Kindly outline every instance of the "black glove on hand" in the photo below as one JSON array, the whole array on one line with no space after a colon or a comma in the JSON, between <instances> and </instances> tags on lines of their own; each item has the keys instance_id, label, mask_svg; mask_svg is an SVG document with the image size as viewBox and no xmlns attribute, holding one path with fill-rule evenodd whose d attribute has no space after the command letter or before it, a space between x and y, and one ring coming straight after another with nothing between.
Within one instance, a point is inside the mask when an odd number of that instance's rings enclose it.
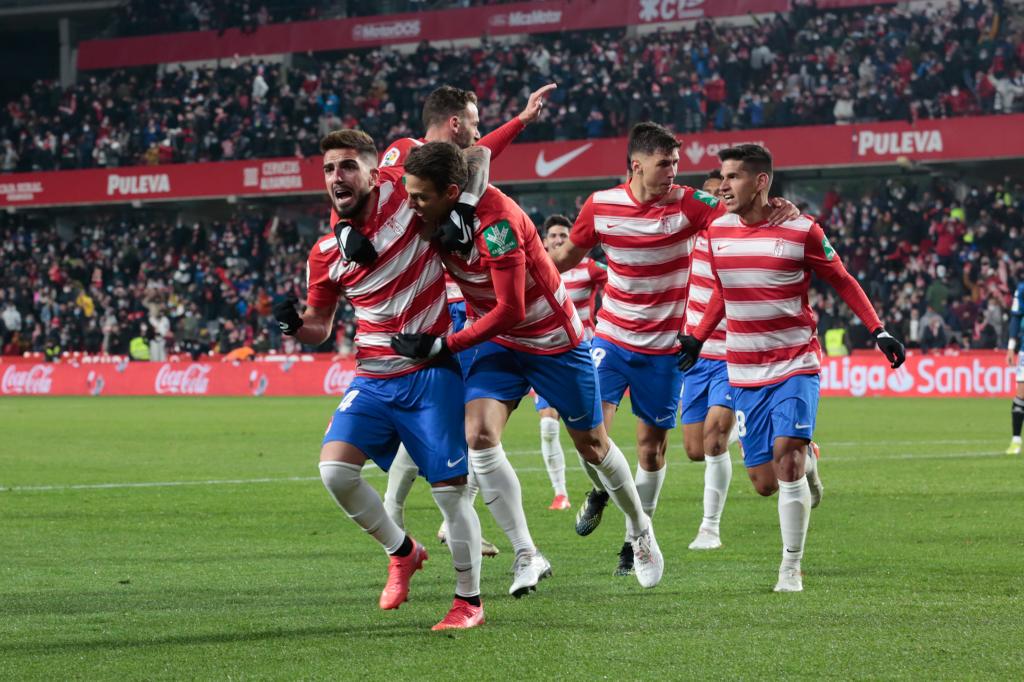
<instances>
[{"instance_id":1,"label":"black glove on hand","mask_svg":"<svg viewBox=\"0 0 1024 682\"><path fill-rule=\"evenodd\" d=\"M681 348L678 354L678 366L681 371L687 371L695 365L699 358L703 343L694 336L680 334L677 338L681 345Z\"/></svg>"},{"instance_id":2,"label":"black glove on hand","mask_svg":"<svg viewBox=\"0 0 1024 682\"><path fill-rule=\"evenodd\" d=\"M303 321L297 310L298 300L294 294L290 294L283 300L273 305L273 313L278 322L280 328L283 333L290 336L294 336L303 325Z\"/></svg>"},{"instance_id":3,"label":"black glove on hand","mask_svg":"<svg viewBox=\"0 0 1024 682\"><path fill-rule=\"evenodd\" d=\"M340 222L335 225L334 231L343 259L365 265L373 263L378 255L370 240L351 224L344 222Z\"/></svg>"},{"instance_id":4,"label":"black glove on hand","mask_svg":"<svg viewBox=\"0 0 1024 682\"><path fill-rule=\"evenodd\" d=\"M440 354L449 352L444 338L428 334L418 333L414 334L406 333L401 333L393 336L390 341L391 348L400 355L416 359L423 359L432 358Z\"/></svg>"},{"instance_id":5,"label":"black glove on hand","mask_svg":"<svg viewBox=\"0 0 1024 682\"><path fill-rule=\"evenodd\" d=\"M905 361L906 357L904 345L881 327L873 333L876 344L890 363L892 368L896 369L902 365Z\"/></svg>"},{"instance_id":6,"label":"black glove on hand","mask_svg":"<svg viewBox=\"0 0 1024 682\"><path fill-rule=\"evenodd\" d=\"M444 250L451 253L467 254L471 249L473 241L473 233L475 218L475 207L462 203L456 203L447 220L440 225L437 232L438 241Z\"/></svg>"}]
</instances>

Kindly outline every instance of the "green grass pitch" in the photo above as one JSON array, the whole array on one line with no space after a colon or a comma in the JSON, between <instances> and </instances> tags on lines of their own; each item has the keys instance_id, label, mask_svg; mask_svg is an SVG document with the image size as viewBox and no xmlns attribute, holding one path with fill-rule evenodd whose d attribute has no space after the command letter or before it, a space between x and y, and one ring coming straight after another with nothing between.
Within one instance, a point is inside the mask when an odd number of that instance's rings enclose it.
<instances>
[{"instance_id":1,"label":"green grass pitch","mask_svg":"<svg viewBox=\"0 0 1024 682\"><path fill-rule=\"evenodd\" d=\"M703 466L685 461L679 432L673 433L668 477L654 522L667 565L662 583L652 591L612 574L623 533L622 515L610 507L599 530L585 539L573 533L573 515L587 485L573 455L567 457L573 512L548 512L551 492L541 459L536 414L525 406L513 416L504 442L523 483L525 505L535 539L552 563L555 576L518 602L507 595L512 553L480 500L477 505L486 535L504 550L500 557L484 560L483 593L488 623L478 630L450 635L429 632L449 606L454 583L448 553L433 537L440 518L424 483L416 483L407 514L409 529L430 551L431 559L413 581L411 601L394 612L379 612L376 602L385 577L385 555L331 501L317 478L316 457L334 399L120 399L2 398L0 410L0 679L506 679L1013 678L1024 672L1024 459L1001 455L1008 441L1008 400L823 399L817 424L825 498L812 515L802 595L771 594L781 550L775 499L755 495L734 452L734 478L722 524L724 548L703 554L686 550L700 520ZM633 417L621 411L613 435L632 458ZM368 468L368 479L382 491L385 477Z\"/></svg>"}]
</instances>

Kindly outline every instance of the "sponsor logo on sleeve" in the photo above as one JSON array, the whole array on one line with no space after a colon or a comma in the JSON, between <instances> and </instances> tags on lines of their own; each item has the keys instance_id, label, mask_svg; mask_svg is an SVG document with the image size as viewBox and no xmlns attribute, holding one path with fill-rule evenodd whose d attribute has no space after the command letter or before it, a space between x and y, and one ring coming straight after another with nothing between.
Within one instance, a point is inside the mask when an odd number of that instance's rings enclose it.
<instances>
[{"instance_id":1,"label":"sponsor logo on sleeve","mask_svg":"<svg viewBox=\"0 0 1024 682\"><path fill-rule=\"evenodd\" d=\"M712 195L701 190L695 190L693 196L697 200L713 208L718 205L718 200Z\"/></svg>"},{"instance_id":2,"label":"sponsor logo on sleeve","mask_svg":"<svg viewBox=\"0 0 1024 682\"><path fill-rule=\"evenodd\" d=\"M492 257L500 257L515 250L519 246L517 238L508 220L502 220L484 229L483 234L488 253Z\"/></svg>"},{"instance_id":3,"label":"sponsor logo on sleeve","mask_svg":"<svg viewBox=\"0 0 1024 682\"><path fill-rule=\"evenodd\" d=\"M825 235L822 240L822 246L827 260L832 261L835 257L836 253L834 249Z\"/></svg>"}]
</instances>

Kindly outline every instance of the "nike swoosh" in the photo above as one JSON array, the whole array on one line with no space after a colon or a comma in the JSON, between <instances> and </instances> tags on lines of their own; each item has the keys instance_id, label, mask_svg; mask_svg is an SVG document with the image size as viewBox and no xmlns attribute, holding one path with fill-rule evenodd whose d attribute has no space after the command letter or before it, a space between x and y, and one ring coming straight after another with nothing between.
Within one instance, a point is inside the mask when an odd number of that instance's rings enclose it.
<instances>
[{"instance_id":1,"label":"nike swoosh","mask_svg":"<svg viewBox=\"0 0 1024 682\"><path fill-rule=\"evenodd\" d=\"M811 424L807 424L803 425L795 422L794 427L798 429L806 429L811 427Z\"/></svg>"},{"instance_id":2,"label":"nike swoosh","mask_svg":"<svg viewBox=\"0 0 1024 682\"><path fill-rule=\"evenodd\" d=\"M668 415L663 417L657 418L656 417L656 421L660 423L661 422L671 419L673 415Z\"/></svg>"},{"instance_id":3,"label":"nike swoosh","mask_svg":"<svg viewBox=\"0 0 1024 682\"><path fill-rule=\"evenodd\" d=\"M452 462L449 458L447 461L447 465L450 469L451 468L455 466L464 459L465 459L465 455Z\"/></svg>"},{"instance_id":4,"label":"nike swoosh","mask_svg":"<svg viewBox=\"0 0 1024 682\"><path fill-rule=\"evenodd\" d=\"M566 417L566 421L573 423L577 422L581 420L587 416L586 414L575 417Z\"/></svg>"},{"instance_id":5,"label":"nike swoosh","mask_svg":"<svg viewBox=\"0 0 1024 682\"><path fill-rule=\"evenodd\" d=\"M588 143L581 147L547 161L545 158L543 149L538 155L535 166L535 172L540 177L548 177L585 152L594 144Z\"/></svg>"}]
</instances>

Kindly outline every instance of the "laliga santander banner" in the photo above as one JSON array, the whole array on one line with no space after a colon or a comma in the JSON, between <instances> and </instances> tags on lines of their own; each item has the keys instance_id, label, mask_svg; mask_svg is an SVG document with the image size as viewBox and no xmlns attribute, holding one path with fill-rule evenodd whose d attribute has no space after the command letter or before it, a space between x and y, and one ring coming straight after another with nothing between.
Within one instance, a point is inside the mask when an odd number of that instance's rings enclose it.
<instances>
[{"instance_id":1,"label":"laliga santander banner","mask_svg":"<svg viewBox=\"0 0 1024 682\"><path fill-rule=\"evenodd\" d=\"M0 363L0 395L76 395L313 396L342 394L354 377L355 365L353 358L332 361L320 360L309 362L127 362L98 364ZM878 352L867 351L844 357L825 357L822 363L821 390L822 396L949 397L1012 397L1016 387L1015 368L1005 365L1005 353L996 351L967 352L956 356L911 354L902 368L893 371Z\"/></svg>"},{"instance_id":2,"label":"laliga santander banner","mask_svg":"<svg viewBox=\"0 0 1024 682\"><path fill-rule=\"evenodd\" d=\"M919 121L914 126L903 122L765 129L681 136L679 173L685 175L702 173L719 165L718 150L743 143L758 143L771 150L778 170L892 164L905 159L917 161L948 161L1024 157L1024 114ZM158 201L281 194L321 194L324 190L320 157L301 159L292 158L0 175L0 207L28 207ZM626 138L513 144L492 162L491 177L496 184L549 182L563 180L621 178L625 173Z\"/></svg>"},{"instance_id":3,"label":"laliga santander banner","mask_svg":"<svg viewBox=\"0 0 1024 682\"><path fill-rule=\"evenodd\" d=\"M247 34L234 27L219 34L215 31L172 33L149 36L83 41L78 46L77 68L84 70L231 58L237 55L251 56L316 51L369 48L383 45L479 38L484 35L508 35L596 29L634 25L652 25L717 17L783 12L789 10L789 0L545 0L540 1L435 11L265 25ZM839 0L847 4L870 4L862 0Z\"/></svg>"},{"instance_id":4,"label":"laliga santander banner","mask_svg":"<svg viewBox=\"0 0 1024 682\"><path fill-rule=\"evenodd\" d=\"M0 395L106 395L269 396L296 396L341 395L355 377L355 362L352 357L333 361L225 363L220 362L131 362L88 364L79 365L66 363L0 363Z\"/></svg>"},{"instance_id":5,"label":"laliga santander banner","mask_svg":"<svg viewBox=\"0 0 1024 682\"><path fill-rule=\"evenodd\" d=\"M875 351L858 351L848 357L822 357L821 396L948 397L988 397L1011 398L1016 390L1015 367L1007 365L1005 351L970 351L955 355L924 355L911 351L904 365L893 371L881 354Z\"/></svg>"}]
</instances>

